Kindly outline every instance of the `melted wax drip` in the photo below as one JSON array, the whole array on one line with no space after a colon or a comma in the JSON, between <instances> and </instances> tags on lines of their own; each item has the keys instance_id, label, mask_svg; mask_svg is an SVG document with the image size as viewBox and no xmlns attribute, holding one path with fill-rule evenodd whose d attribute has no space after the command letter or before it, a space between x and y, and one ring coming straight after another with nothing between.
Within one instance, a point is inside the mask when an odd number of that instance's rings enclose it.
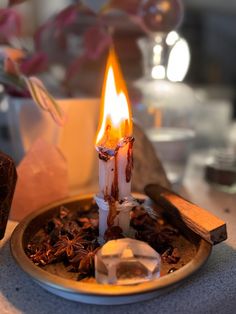
<instances>
[{"instance_id":1,"label":"melted wax drip","mask_svg":"<svg viewBox=\"0 0 236 314\"><path fill-rule=\"evenodd\" d=\"M99 154L99 159L105 162L106 162L111 158L107 153L100 151Z\"/></svg>"},{"instance_id":2,"label":"melted wax drip","mask_svg":"<svg viewBox=\"0 0 236 314\"><path fill-rule=\"evenodd\" d=\"M126 181L127 183L131 181L132 172L133 166L133 148L134 138L131 138L131 139L128 145L129 145L129 146L127 154L127 158L126 173Z\"/></svg>"},{"instance_id":3,"label":"melted wax drip","mask_svg":"<svg viewBox=\"0 0 236 314\"><path fill-rule=\"evenodd\" d=\"M116 201L111 197L110 196L108 200L109 206L109 211L107 219L107 225L109 228L113 226L114 225L114 221L117 215L118 215L118 211L116 209Z\"/></svg>"},{"instance_id":4,"label":"melted wax drip","mask_svg":"<svg viewBox=\"0 0 236 314\"><path fill-rule=\"evenodd\" d=\"M109 209L109 213L107 219L107 223L108 227L110 227L114 225L114 221L117 215L118 215L118 211L116 209L116 201L120 200L119 199L119 195L118 178L118 172L117 157L117 153L114 158L115 158L114 169L114 177L113 182L111 188L111 195L112 196L108 197Z\"/></svg>"},{"instance_id":5,"label":"melted wax drip","mask_svg":"<svg viewBox=\"0 0 236 314\"><path fill-rule=\"evenodd\" d=\"M114 169L114 177L111 189L111 196L114 200L118 201L119 197L119 193L118 180L118 168L117 157L117 153L114 158L115 158Z\"/></svg>"},{"instance_id":6,"label":"melted wax drip","mask_svg":"<svg viewBox=\"0 0 236 314\"><path fill-rule=\"evenodd\" d=\"M102 161L106 162L110 160L110 158L114 157L115 161L114 168L114 177L113 182L111 188L111 195L108 195L107 187L105 193L104 198L109 204L109 213L107 219L107 223L108 227L112 227L114 225L114 221L119 212L116 209L116 201L119 201L119 196L118 175L118 154L119 146L117 146L112 155L110 150L105 151L100 148L99 149L99 157ZM134 139L135 138L131 137L124 140L123 141L123 145L129 145L127 153L127 162L125 172L126 177L126 181L127 183L131 181L132 172L133 166L133 147Z\"/></svg>"}]
</instances>

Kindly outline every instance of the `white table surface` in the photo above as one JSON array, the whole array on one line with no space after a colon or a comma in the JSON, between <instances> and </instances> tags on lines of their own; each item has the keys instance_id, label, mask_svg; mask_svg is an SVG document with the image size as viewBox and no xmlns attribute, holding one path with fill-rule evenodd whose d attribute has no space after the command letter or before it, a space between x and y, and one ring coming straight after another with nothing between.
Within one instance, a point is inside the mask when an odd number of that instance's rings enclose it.
<instances>
[{"instance_id":1,"label":"white table surface","mask_svg":"<svg viewBox=\"0 0 236 314\"><path fill-rule=\"evenodd\" d=\"M180 192L196 203L206 208L226 221L228 230L228 240L214 247L211 255L206 265L199 271L179 287L167 294L151 300L130 305L114 306L107 306L89 305L65 300L55 296L45 291L35 283L24 273L19 269L11 256L9 248L9 238L16 224L13 220L9 222L5 238L0 243L0 314L17 314L21 313L34 314L61 313L70 314L77 313L116 314L127 313L131 314L158 313L179 313L198 314L219 313L232 314L236 313L236 195L228 195L222 192L216 191L203 182L200 177L193 180L192 175L185 180L184 189Z\"/></svg>"}]
</instances>

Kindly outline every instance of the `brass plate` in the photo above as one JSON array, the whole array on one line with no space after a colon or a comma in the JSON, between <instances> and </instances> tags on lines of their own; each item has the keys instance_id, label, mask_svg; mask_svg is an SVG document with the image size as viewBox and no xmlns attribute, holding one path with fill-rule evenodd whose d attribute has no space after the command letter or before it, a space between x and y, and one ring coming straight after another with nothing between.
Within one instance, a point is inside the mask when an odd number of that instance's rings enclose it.
<instances>
[{"instance_id":1,"label":"brass plate","mask_svg":"<svg viewBox=\"0 0 236 314\"><path fill-rule=\"evenodd\" d=\"M203 239L199 239L192 242L185 240L183 237L179 246L181 251L181 263L175 266L178 270L170 274L166 274L168 270L165 265L161 271L162 276L158 279L132 286L118 286L97 284L95 280L79 281L74 280L73 275L66 273L60 265L52 265L48 266L43 269L35 265L27 256L24 249L28 240L39 230L44 223L46 219L50 218L59 208L63 204L72 210L77 208L79 204L83 206L91 202L93 195L88 195L70 198L53 204L31 214L18 224L11 237L11 251L14 258L21 268L36 282L45 289L64 298L80 302L92 304L126 304L149 299L160 295L179 284L188 277L199 269L206 261L211 254L212 246ZM183 261L185 265L181 267Z\"/></svg>"}]
</instances>

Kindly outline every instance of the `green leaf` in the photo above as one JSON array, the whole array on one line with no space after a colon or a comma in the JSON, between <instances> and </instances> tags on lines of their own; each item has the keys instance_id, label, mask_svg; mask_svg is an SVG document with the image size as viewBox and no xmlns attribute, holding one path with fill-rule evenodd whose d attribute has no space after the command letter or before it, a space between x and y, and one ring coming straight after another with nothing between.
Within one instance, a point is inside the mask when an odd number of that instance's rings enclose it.
<instances>
[{"instance_id":1,"label":"green leaf","mask_svg":"<svg viewBox=\"0 0 236 314\"><path fill-rule=\"evenodd\" d=\"M24 90L26 87L25 83L19 78L15 76L10 75L0 71L0 83L2 83L4 85L10 86L18 90Z\"/></svg>"}]
</instances>

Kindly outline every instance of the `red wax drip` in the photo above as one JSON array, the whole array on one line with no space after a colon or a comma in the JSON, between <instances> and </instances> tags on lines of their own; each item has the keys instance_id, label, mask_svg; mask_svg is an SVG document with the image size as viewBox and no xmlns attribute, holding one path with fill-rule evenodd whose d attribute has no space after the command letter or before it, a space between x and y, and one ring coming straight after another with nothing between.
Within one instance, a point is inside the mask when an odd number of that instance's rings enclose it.
<instances>
[{"instance_id":1,"label":"red wax drip","mask_svg":"<svg viewBox=\"0 0 236 314\"><path fill-rule=\"evenodd\" d=\"M132 172L133 166L133 147L134 139L133 137L131 141L130 141L128 145L129 145L127 153L127 159L126 172L125 170L126 174L126 181L127 183L131 181Z\"/></svg>"},{"instance_id":2,"label":"red wax drip","mask_svg":"<svg viewBox=\"0 0 236 314\"><path fill-rule=\"evenodd\" d=\"M119 199L119 195L118 178L118 172L117 157L117 153L114 158L115 158L114 173L114 177L113 182L111 188L111 196L114 200L118 200Z\"/></svg>"}]
</instances>

